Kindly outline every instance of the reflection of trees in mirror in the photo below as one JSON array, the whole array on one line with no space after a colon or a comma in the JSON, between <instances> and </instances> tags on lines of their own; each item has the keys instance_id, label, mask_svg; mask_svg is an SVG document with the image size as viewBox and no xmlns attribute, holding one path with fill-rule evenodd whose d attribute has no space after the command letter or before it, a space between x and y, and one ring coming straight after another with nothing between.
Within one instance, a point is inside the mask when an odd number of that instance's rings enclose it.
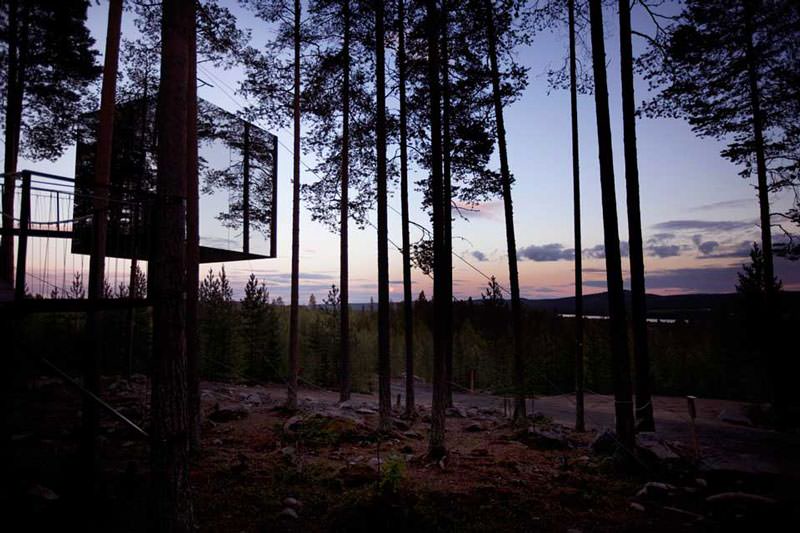
<instances>
[{"instance_id":1,"label":"reflection of trees in mirror","mask_svg":"<svg viewBox=\"0 0 800 533\"><path fill-rule=\"evenodd\" d=\"M199 100L199 113L198 136L201 147L200 170L203 194L210 194L217 190L225 191L229 194L228 211L219 213L215 216L224 226L233 229L244 228L246 219L250 227L269 237L271 225L274 175L276 169L274 136L203 100ZM226 164L216 165L210 160L216 145L226 148L230 155Z\"/></svg>"}]
</instances>

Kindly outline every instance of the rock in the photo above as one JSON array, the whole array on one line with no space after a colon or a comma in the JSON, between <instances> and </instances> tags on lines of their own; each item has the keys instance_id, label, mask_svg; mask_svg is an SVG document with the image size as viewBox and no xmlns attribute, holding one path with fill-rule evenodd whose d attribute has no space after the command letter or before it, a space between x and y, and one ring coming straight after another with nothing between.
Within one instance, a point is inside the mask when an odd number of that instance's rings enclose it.
<instances>
[{"instance_id":1,"label":"rock","mask_svg":"<svg viewBox=\"0 0 800 533\"><path fill-rule=\"evenodd\" d=\"M708 484L706 480L702 478L697 478L696 480L695 478L695 483L698 487L703 488L707 488L708 486Z\"/></svg>"},{"instance_id":2,"label":"rock","mask_svg":"<svg viewBox=\"0 0 800 533\"><path fill-rule=\"evenodd\" d=\"M407 431L411 428L410 424L403 420L395 418L394 420L393 418L393 424L395 428L396 429L400 431Z\"/></svg>"},{"instance_id":3,"label":"rock","mask_svg":"<svg viewBox=\"0 0 800 533\"><path fill-rule=\"evenodd\" d=\"M119 393L124 392L129 392L131 388L129 382L124 379L119 379L109 384L107 390L111 392L115 392Z\"/></svg>"},{"instance_id":4,"label":"rock","mask_svg":"<svg viewBox=\"0 0 800 533\"><path fill-rule=\"evenodd\" d=\"M529 426L527 429L517 435L517 439L523 442L530 447L551 450L563 450L571 447L567 438L562 434L557 431Z\"/></svg>"},{"instance_id":5,"label":"rock","mask_svg":"<svg viewBox=\"0 0 800 533\"><path fill-rule=\"evenodd\" d=\"M609 430L605 430L595 437L590 446L593 452L600 455L613 455L616 451L618 447L617 439L615 433Z\"/></svg>"},{"instance_id":6,"label":"rock","mask_svg":"<svg viewBox=\"0 0 800 533\"><path fill-rule=\"evenodd\" d=\"M294 520L298 519L298 515L296 511L294 509L290 508L285 508L277 515L281 519L289 519Z\"/></svg>"},{"instance_id":7,"label":"rock","mask_svg":"<svg viewBox=\"0 0 800 533\"><path fill-rule=\"evenodd\" d=\"M713 495L706 498L706 502L710 504L737 505L769 506L774 505L778 502L771 498L755 494L740 492L727 492Z\"/></svg>"},{"instance_id":8,"label":"rock","mask_svg":"<svg viewBox=\"0 0 800 533\"><path fill-rule=\"evenodd\" d=\"M217 438L212 441L212 444L216 446L221 446L223 443L222 439Z\"/></svg>"},{"instance_id":9,"label":"rock","mask_svg":"<svg viewBox=\"0 0 800 533\"><path fill-rule=\"evenodd\" d=\"M631 502L630 504L630 508L637 511L641 512L645 512L645 507L639 503L635 502Z\"/></svg>"},{"instance_id":10,"label":"rock","mask_svg":"<svg viewBox=\"0 0 800 533\"><path fill-rule=\"evenodd\" d=\"M216 423L224 423L244 419L249 415L249 411L245 408L241 406L240 407L230 408L220 408L216 409L209 414L207 418Z\"/></svg>"},{"instance_id":11,"label":"rock","mask_svg":"<svg viewBox=\"0 0 800 533\"><path fill-rule=\"evenodd\" d=\"M727 423L744 426L753 427L753 422L749 417L743 413L739 412L734 412L730 409L722 410L718 417L719 420Z\"/></svg>"},{"instance_id":12,"label":"rock","mask_svg":"<svg viewBox=\"0 0 800 533\"><path fill-rule=\"evenodd\" d=\"M657 462L672 462L680 460L680 456L673 451L667 443L657 438L655 434L650 432L642 432L636 435L636 445L637 449L644 458Z\"/></svg>"},{"instance_id":13,"label":"rock","mask_svg":"<svg viewBox=\"0 0 800 533\"><path fill-rule=\"evenodd\" d=\"M422 440L424 436L417 432L412 430L413 431L407 431L403 433L403 436L407 438L417 440Z\"/></svg>"},{"instance_id":14,"label":"rock","mask_svg":"<svg viewBox=\"0 0 800 533\"><path fill-rule=\"evenodd\" d=\"M286 508L294 509L300 511L303 506L302 502L292 497L288 497L283 500L282 504Z\"/></svg>"},{"instance_id":15,"label":"rock","mask_svg":"<svg viewBox=\"0 0 800 533\"><path fill-rule=\"evenodd\" d=\"M636 496L642 497L657 498L664 498L672 495L676 492L676 487L669 484L658 482L647 482Z\"/></svg>"},{"instance_id":16,"label":"rock","mask_svg":"<svg viewBox=\"0 0 800 533\"><path fill-rule=\"evenodd\" d=\"M464 431L469 432L481 432L486 430L486 428L482 425L478 423L472 423L464 428Z\"/></svg>"},{"instance_id":17,"label":"rock","mask_svg":"<svg viewBox=\"0 0 800 533\"><path fill-rule=\"evenodd\" d=\"M260 395L254 392L252 393L243 392L239 394L239 401L253 406L260 406L263 402Z\"/></svg>"},{"instance_id":18,"label":"rock","mask_svg":"<svg viewBox=\"0 0 800 533\"><path fill-rule=\"evenodd\" d=\"M465 409L459 406L452 406L454 407L449 407L445 409L445 416L450 417L467 418L467 413Z\"/></svg>"},{"instance_id":19,"label":"rock","mask_svg":"<svg viewBox=\"0 0 800 533\"><path fill-rule=\"evenodd\" d=\"M379 470L384 461L383 459L380 459L376 457L372 457L368 462L368 465L374 469Z\"/></svg>"},{"instance_id":20,"label":"rock","mask_svg":"<svg viewBox=\"0 0 800 533\"><path fill-rule=\"evenodd\" d=\"M286 433L297 431L302 426L303 416L301 415L296 415L291 417L284 423L283 427L283 431Z\"/></svg>"},{"instance_id":21,"label":"rock","mask_svg":"<svg viewBox=\"0 0 800 533\"><path fill-rule=\"evenodd\" d=\"M286 457L294 457L296 450L293 446L288 446L281 449L281 453Z\"/></svg>"},{"instance_id":22,"label":"rock","mask_svg":"<svg viewBox=\"0 0 800 533\"><path fill-rule=\"evenodd\" d=\"M378 412L376 410L371 408L366 407L363 407L356 409L356 413L364 415L370 415L375 414Z\"/></svg>"},{"instance_id":23,"label":"rock","mask_svg":"<svg viewBox=\"0 0 800 533\"><path fill-rule=\"evenodd\" d=\"M339 403L338 406L340 409L347 410L351 410L353 409L353 405L351 400L347 400Z\"/></svg>"},{"instance_id":24,"label":"rock","mask_svg":"<svg viewBox=\"0 0 800 533\"><path fill-rule=\"evenodd\" d=\"M60 496L52 490L48 488L41 485L35 484L30 487L27 492L28 496L46 501L54 501L59 500Z\"/></svg>"}]
</instances>

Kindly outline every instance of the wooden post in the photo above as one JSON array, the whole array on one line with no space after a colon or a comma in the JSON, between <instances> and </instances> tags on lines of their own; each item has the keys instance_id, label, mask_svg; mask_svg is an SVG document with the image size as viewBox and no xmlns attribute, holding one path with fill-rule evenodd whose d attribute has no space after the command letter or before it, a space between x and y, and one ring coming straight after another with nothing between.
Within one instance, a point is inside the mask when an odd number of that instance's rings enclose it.
<instances>
[{"instance_id":1,"label":"wooden post","mask_svg":"<svg viewBox=\"0 0 800 533\"><path fill-rule=\"evenodd\" d=\"M695 403L696 397L690 395L686 397L687 399L687 405L690 418L690 422L692 437L692 442L694 454L696 458L699 457L699 444L697 435L696 422L695 423L696 415L696 408Z\"/></svg>"},{"instance_id":2,"label":"wooden post","mask_svg":"<svg viewBox=\"0 0 800 533\"><path fill-rule=\"evenodd\" d=\"M30 173L27 171L22 171L20 218L17 257L16 285L15 286L15 299L19 301L25 298L26 292L26 285L25 281L26 273L27 243L30 220Z\"/></svg>"}]
</instances>

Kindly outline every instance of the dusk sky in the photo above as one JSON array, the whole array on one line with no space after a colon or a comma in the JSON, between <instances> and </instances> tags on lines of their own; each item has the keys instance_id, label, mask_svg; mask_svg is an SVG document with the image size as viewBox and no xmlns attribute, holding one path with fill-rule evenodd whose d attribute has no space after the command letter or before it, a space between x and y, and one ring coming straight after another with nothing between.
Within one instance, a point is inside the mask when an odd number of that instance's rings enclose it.
<instances>
[{"instance_id":1,"label":"dusk sky","mask_svg":"<svg viewBox=\"0 0 800 533\"><path fill-rule=\"evenodd\" d=\"M738 169L719 155L723 143L696 137L683 120L638 120L639 165L648 293L733 292L737 275L753 241L759 240L758 209L753 183L738 177ZM521 100L505 110L511 169L517 179L513 194L522 296L535 299L573 295L572 188L569 101L567 91L548 91L546 70L560 65L567 51L566 27L538 35L531 46L521 51L519 59L530 68L530 84ZM605 290L600 192L593 96L579 96L585 292ZM494 275L504 287L508 277L502 202L494 200L454 222L454 251L487 275ZM272 295L288 300L291 232L291 153L281 146L279 153L278 259L225 264L238 294L251 270L266 281ZM301 213L301 303L313 292L320 301L332 283L338 284L338 236L312 220L304 207ZM625 195L616 11L606 10L609 87L621 240L626 241ZM358 303L376 295L376 231L371 227L350 230L351 300ZM215 87L201 86L198 95L232 112L239 111L244 98L233 93L242 74L237 68L222 72L201 64L198 76ZM454 257L454 290L456 297L478 296L487 279L459 259ZM238 15L241 26L253 29L253 44L263 43L270 35L269 28L231 0L224 2ZM73 176L75 152L72 148L57 163L20 161L20 167ZM105 38L107 3L90 7L89 23L100 51ZM787 289L800 289L800 264L777 258L776 271ZM401 254L392 250L390 258L392 300L402 299ZM401 243L399 194L390 197L389 226L389 239ZM412 219L427 226L427 216L419 207L422 194L416 191L411 194ZM414 296L423 290L430 296L432 281L419 271L414 271ZM646 16L635 9L633 16L634 29L650 32ZM132 13L124 13L123 36L133 37ZM284 146L291 146L291 130L275 131ZM637 103L648 97L646 82L637 83ZM790 199L774 197L774 207L786 207ZM302 182L307 183L317 179L303 167ZM411 178L416 181L423 174L412 167ZM313 167L314 158L303 154L304 162ZM644 44L634 40L635 52ZM420 234L412 227L412 240Z\"/></svg>"}]
</instances>

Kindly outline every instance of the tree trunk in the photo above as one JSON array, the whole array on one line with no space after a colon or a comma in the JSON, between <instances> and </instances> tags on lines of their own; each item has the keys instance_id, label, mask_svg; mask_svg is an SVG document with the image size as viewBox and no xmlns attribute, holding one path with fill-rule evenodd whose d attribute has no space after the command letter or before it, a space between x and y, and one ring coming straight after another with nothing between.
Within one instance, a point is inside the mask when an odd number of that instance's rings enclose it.
<instances>
[{"instance_id":1,"label":"tree trunk","mask_svg":"<svg viewBox=\"0 0 800 533\"><path fill-rule=\"evenodd\" d=\"M188 532L194 529L189 478L188 445L190 427L187 386L186 327L186 303L184 299L186 284L186 243L187 119L189 52L194 15L193 2L189 0L163 0L161 77L158 107L158 160L154 242L149 274L153 309L153 348L151 462L151 531Z\"/></svg>"},{"instance_id":2,"label":"tree trunk","mask_svg":"<svg viewBox=\"0 0 800 533\"><path fill-rule=\"evenodd\" d=\"M19 48L19 10L17 0L9 0L7 61L8 65L7 73L5 131L4 160L3 217L2 224L3 229L10 232L14 225L14 202L15 184L19 150L21 121L24 87L24 64L20 65ZM14 238L10 234L0 237L0 281L6 282L9 288L13 286L14 280Z\"/></svg>"},{"instance_id":3,"label":"tree trunk","mask_svg":"<svg viewBox=\"0 0 800 533\"><path fill-rule=\"evenodd\" d=\"M376 102L377 190L378 297L378 360L380 429L387 431L391 429L390 348L389 313L388 226L387 174L386 147L387 138L385 82L385 50L384 5L383 0L375 0L376 91L377 95Z\"/></svg>"},{"instance_id":4,"label":"tree trunk","mask_svg":"<svg viewBox=\"0 0 800 533\"><path fill-rule=\"evenodd\" d=\"M197 80L196 26L194 23L189 37L187 123L187 179L186 192L187 200L186 299L186 336L190 437L190 449L195 452L200 449L201 422L200 371L199 323L198 306L199 258L199 171L197 117L198 113ZM192 16L196 22L196 11Z\"/></svg>"},{"instance_id":5,"label":"tree trunk","mask_svg":"<svg viewBox=\"0 0 800 533\"><path fill-rule=\"evenodd\" d=\"M449 56L448 39L449 9L447 0L442 0L442 29L441 33L442 93L443 107L442 111L443 173L443 244L444 248L441 274L444 274L443 285L445 296L443 313L444 327L446 332L444 352L446 359L446 406L453 406L452 385L454 380L453 371L453 315L452 304L453 300L452 277L452 194L451 171L451 152L452 148L450 126L451 110L449 72Z\"/></svg>"},{"instance_id":6,"label":"tree trunk","mask_svg":"<svg viewBox=\"0 0 800 533\"><path fill-rule=\"evenodd\" d=\"M632 450L634 443L634 428L630 368L621 263L613 163L613 153L609 111L604 42L603 35L602 0L589 0L596 112L604 231L605 258L608 290L612 359L612 371L615 401L616 428L618 439L627 449Z\"/></svg>"},{"instance_id":7,"label":"tree trunk","mask_svg":"<svg viewBox=\"0 0 800 533\"><path fill-rule=\"evenodd\" d=\"M644 259L639 194L639 181L636 130L630 10L628 0L619 0L619 9L622 101L626 190L628 217L632 304L632 323L635 379L636 425L638 431L655 431L650 382L650 368L647 331Z\"/></svg>"},{"instance_id":8,"label":"tree trunk","mask_svg":"<svg viewBox=\"0 0 800 533\"><path fill-rule=\"evenodd\" d=\"M524 379L522 316L513 214L513 206L511 194L511 180L507 152L497 52L494 16L494 9L490 0L486 0L486 19L488 47L496 121L498 148L501 166L502 192L504 205L508 260L511 295L512 322L514 342L513 384L515 389L514 400L514 420L518 422L526 418L526 409Z\"/></svg>"},{"instance_id":9,"label":"tree trunk","mask_svg":"<svg viewBox=\"0 0 800 533\"><path fill-rule=\"evenodd\" d=\"M102 314L99 310L98 302L104 296L106 250L112 147L115 111L115 103L122 9L122 0L112 0L109 5L107 30L95 163L92 233L88 294L91 307L87 317L87 337L90 344L84 352L84 378L86 388L97 396L100 392L100 363L103 349L102 330ZM97 402L85 396L82 403L82 428L81 453L88 498L92 501L97 471L96 442L99 412Z\"/></svg>"},{"instance_id":10,"label":"tree trunk","mask_svg":"<svg viewBox=\"0 0 800 533\"><path fill-rule=\"evenodd\" d=\"M585 431L584 408L584 372L582 271L581 215L580 196L580 172L577 97L576 62L575 5L574 0L568 0L569 22L569 49L571 125L573 184L573 189L575 270L575 356L576 418L575 429L580 432Z\"/></svg>"},{"instance_id":11,"label":"tree trunk","mask_svg":"<svg viewBox=\"0 0 800 533\"><path fill-rule=\"evenodd\" d=\"M759 86L758 61L753 41L752 14L747 6L746 11L748 39L746 45L746 56L748 72L749 92L752 115L753 129L756 158L756 163L761 232L764 263L764 285L769 295L774 292L774 266L768 184L761 107L761 96ZM749 7L749 2L744 3Z\"/></svg>"},{"instance_id":12,"label":"tree trunk","mask_svg":"<svg viewBox=\"0 0 800 533\"><path fill-rule=\"evenodd\" d=\"M343 0L343 8L342 13L344 29L344 39L342 53L343 60L342 115L341 203L340 208L340 344L340 401L344 402L350 399L351 390L350 367L349 308L349 262L348 253L349 189L349 164L350 74L350 0Z\"/></svg>"},{"instance_id":13,"label":"tree trunk","mask_svg":"<svg viewBox=\"0 0 800 533\"><path fill-rule=\"evenodd\" d=\"M446 454L445 441L446 376L445 346L446 324L443 319L445 292L443 284L442 266L444 262L443 229L443 208L441 110L441 90L439 77L440 55L439 47L440 25L440 17L435 0L426 0L426 26L428 57L428 77L430 105L431 167L431 187L433 222L433 261L434 265L433 296L433 342L434 346L433 361L433 387L429 452L431 458L440 458Z\"/></svg>"},{"instance_id":14,"label":"tree trunk","mask_svg":"<svg viewBox=\"0 0 800 533\"><path fill-rule=\"evenodd\" d=\"M752 1L745 1L745 22L747 35L746 52L749 92L755 149L762 248L764 267L763 271L764 303L765 312L760 323L761 349L768 368L768 374L772 383L772 400L778 423L783 424L787 418L786 406L789 402L788 396L790 387L786 378L786 367L780 360L782 351L774 337L779 316L777 296L778 288L775 281L769 194L761 104L761 92L759 85L758 59L754 43L753 12L754 6Z\"/></svg>"},{"instance_id":15,"label":"tree trunk","mask_svg":"<svg viewBox=\"0 0 800 533\"><path fill-rule=\"evenodd\" d=\"M410 250L408 187L408 150L406 79L405 16L404 0L399 0L398 5L398 54L396 58L398 66L399 84L400 170L400 184L402 231L403 261L404 315L404 320L406 392L405 412L406 418L412 418L415 414L414 359L413 314Z\"/></svg>"},{"instance_id":16,"label":"tree trunk","mask_svg":"<svg viewBox=\"0 0 800 533\"><path fill-rule=\"evenodd\" d=\"M300 201L300 44L301 7L300 0L294 0L294 84L293 107L293 198L292 231L291 284L290 307L289 369L287 399L287 408L293 410L297 408L297 394L299 351L299 245Z\"/></svg>"}]
</instances>

